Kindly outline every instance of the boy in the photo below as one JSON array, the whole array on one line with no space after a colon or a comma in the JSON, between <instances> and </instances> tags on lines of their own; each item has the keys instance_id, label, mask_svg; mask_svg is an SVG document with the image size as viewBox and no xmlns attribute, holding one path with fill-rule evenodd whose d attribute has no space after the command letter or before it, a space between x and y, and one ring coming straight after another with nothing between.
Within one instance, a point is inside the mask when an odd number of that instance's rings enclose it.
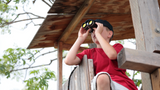
<instances>
[{"instance_id":1,"label":"boy","mask_svg":"<svg viewBox=\"0 0 160 90\"><path fill-rule=\"evenodd\" d=\"M96 75L93 80L92 84L93 90L137 90L137 88L132 80L128 78L125 72L127 70L118 68L117 61L117 55L123 47L121 44L116 44L112 46L109 43L111 40L113 36L113 30L112 26L109 22L105 20L98 19L94 21L97 23L97 28L93 28L94 30L91 34L92 40L97 46L97 48L88 49L78 54L77 53L78 50L80 46L84 41L87 37L90 30L90 29L86 31L86 30L81 27L78 33L78 37L77 39L69 51L65 59L65 63L68 65L76 65L80 63L84 55L87 55L88 60L89 59L93 59L94 69L94 71Z\"/></svg>"}]
</instances>

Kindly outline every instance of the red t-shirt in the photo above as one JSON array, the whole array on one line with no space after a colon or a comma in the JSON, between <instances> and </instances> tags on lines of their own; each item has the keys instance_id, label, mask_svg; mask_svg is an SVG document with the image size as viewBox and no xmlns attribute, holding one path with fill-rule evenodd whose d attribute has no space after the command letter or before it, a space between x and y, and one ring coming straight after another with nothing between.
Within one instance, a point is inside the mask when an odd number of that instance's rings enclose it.
<instances>
[{"instance_id":1,"label":"red t-shirt","mask_svg":"<svg viewBox=\"0 0 160 90\"><path fill-rule=\"evenodd\" d=\"M112 80L124 86L130 90L138 90L133 81L129 78L128 77L125 73L126 71L126 69L122 69L118 68L117 60L110 60L103 50L102 48L94 48L90 49L87 49L82 52L76 55L82 60L83 56L86 55L87 55L88 60L89 59L93 59L94 69L95 74L99 73L100 72L108 72L110 75ZM121 44L118 43L113 45L114 49L118 52L116 53L119 53L123 47Z\"/></svg>"}]
</instances>

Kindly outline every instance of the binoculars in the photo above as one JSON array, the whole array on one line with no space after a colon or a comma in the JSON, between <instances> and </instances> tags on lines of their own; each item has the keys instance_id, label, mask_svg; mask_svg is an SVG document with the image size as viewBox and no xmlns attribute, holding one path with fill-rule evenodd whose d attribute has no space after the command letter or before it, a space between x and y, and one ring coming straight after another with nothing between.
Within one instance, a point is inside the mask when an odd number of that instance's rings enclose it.
<instances>
[{"instance_id":1,"label":"binoculars","mask_svg":"<svg viewBox=\"0 0 160 90\"><path fill-rule=\"evenodd\" d=\"M92 33L94 30L93 28L97 28L97 25L94 20L90 19L86 20L82 25L82 27L86 30L90 29L92 30L88 32Z\"/></svg>"}]
</instances>

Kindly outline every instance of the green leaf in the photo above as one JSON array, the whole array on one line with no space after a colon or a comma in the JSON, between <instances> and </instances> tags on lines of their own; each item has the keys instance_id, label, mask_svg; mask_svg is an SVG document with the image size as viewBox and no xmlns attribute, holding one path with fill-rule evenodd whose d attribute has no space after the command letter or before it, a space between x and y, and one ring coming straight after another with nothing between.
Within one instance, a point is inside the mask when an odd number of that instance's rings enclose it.
<instances>
[{"instance_id":1,"label":"green leaf","mask_svg":"<svg viewBox=\"0 0 160 90\"><path fill-rule=\"evenodd\" d=\"M23 64L24 66L26 63L27 62L23 59L22 58Z\"/></svg>"},{"instance_id":2,"label":"green leaf","mask_svg":"<svg viewBox=\"0 0 160 90\"><path fill-rule=\"evenodd\" d=\"M34 70L29 72L31 73L29 74L35 74L33 75L39 74L39 70Z\"/></svg>"},{"instance_id":3,"label":"green leaf","mask_svg":"<svg viewBox=\"0 0 160 90\"><path fill-rule=\"evenodd\" d=\"M48 68L45 68L41 70L42 71L45 71L39 76L37 76L38 74L35 74L33 75L37 75L36 76L31 78L25 81L26 82L26 86L28 90L32 89L33 90L47 90L48 88L48 80L55 78L56 78L54 72L49 70ZM34 70L30 72L32 73L36 73L38 71L40 71L40 70Z\"/></svg>"},{"instance_id":4,"label":"green leaf","mask_svg":"<svg viewBox=\"0 0 160 90\"><path fill-rule=\"evenodd\" d=\"M139 79L135 79L133 80L136 86L141 86L139 85L143 82Z\"/></svg>"},{"instance_id":5,"label":"green leaf","mask_svg":"<svg viewBox=\"0 0 160 90\"><path fill-rule=\"evenodd\" d=\"M18 11L18 7L16 6L15 7Z\"/></svg>"},{"instance_id":6,"label":"green leaf","mask_svg":"<svg viewBox=\"0 0 160 90\"><path fill-rule=\"evenodd\" d=\"M130 77L131 76L129 72L125 72L128 77Z\"/></svg>"},{"instance_id":7,"label":"green leaf","mask_svg":"<svg viewBox=\"0 0 160 90\"><path fill-rule=\"evenodd\" d=\"M124 40L116 40L115 43L119 43L123 45L124 45Z\"/></svg>"}]
</instances>

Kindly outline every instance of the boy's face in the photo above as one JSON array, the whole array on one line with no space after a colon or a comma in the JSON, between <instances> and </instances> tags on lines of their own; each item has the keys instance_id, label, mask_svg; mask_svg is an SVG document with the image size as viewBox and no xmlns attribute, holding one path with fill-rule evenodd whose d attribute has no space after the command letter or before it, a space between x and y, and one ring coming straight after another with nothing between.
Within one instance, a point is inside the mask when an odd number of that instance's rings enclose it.
<instances>
[{"instance_id":1,"label":"boy's face","mask_svg":"<svg viewBox=\"0 0 160 90\"><path fill-rule=\"evenodd\" d=\"M104 39L108 42L109 42L109 41L112 36L113 32L108 29L107 27L103 26L103 30L101 34ZM95 44L99 44L99 42L95 34L95 32L96 28L95 27L93 33L91 33L92 40Z\"/></svg>"}]
</instances>

